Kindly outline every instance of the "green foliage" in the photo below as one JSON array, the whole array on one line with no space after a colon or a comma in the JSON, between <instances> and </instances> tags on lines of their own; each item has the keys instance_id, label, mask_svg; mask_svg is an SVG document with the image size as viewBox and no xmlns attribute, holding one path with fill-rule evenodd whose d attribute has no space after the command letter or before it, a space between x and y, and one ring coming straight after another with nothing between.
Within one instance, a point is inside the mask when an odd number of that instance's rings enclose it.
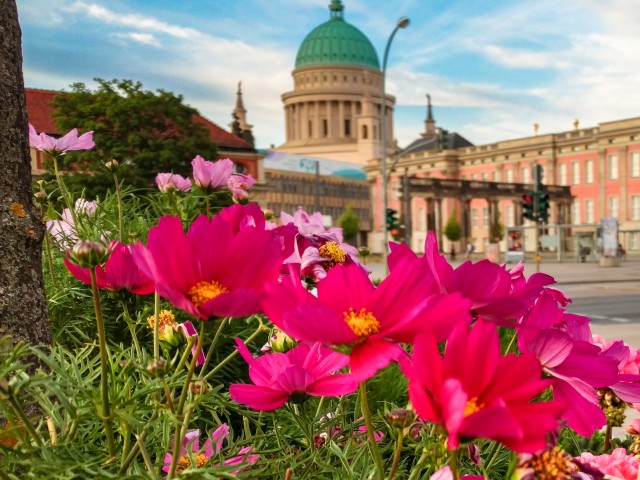
<instances>
[{"instance_id":1,"label":"green foliage","mask_svg":"<svg viewBox=\"0 0 640 480\"><path fill-rule=\"evenodd\" d=\"M444 232L445 237L450 241L454 242L460 240L461 236L461 228L460 224L457 219L457 215L455 210L453 210L450 217L445 225Z\"/></svg>"},{"instance_id":2,"label":"green foliage","mask_svg":"<svg viewBox=\"0 0 640 480\"><path fill-rule=\"evenodd\" d=\"M94 131L95 148L87 151L70 153L64 157L66 163L63 167L70 174L66 182L71 190L86 189L86 194L90 199L103 194L112 184L111 177L104 169L104 163L115 158L122 164L118 175L130 185L138 188L151 187L157 172L171 172L187 176L191 170L190 162L197 153L207 159L216 158L216 146L211 142L209 134L202 125L194 121L195 109L184 104L181 96L162 90L154 92L144 90L141 83L128 80L110 80L96 79L98 86L96 90L89 90L82 82L71 85L71 92L58 94L51 103L55 109L54 115L61 133L77 127L81 132Z\"/></svg>"},{"instance_id":3,"label":"green foliage","mask_svg":"<svg viewBox=\"0 0 640 480\"><path fill-rule=\"evenodd\" d=\"M497 243L504 238L505 230L503 225L499 219L491 223L489 233L490 239L492 243Z\"/></svg>"},{"instance_id":4,"label":"green foliage","mask_svg":"<svg viewBox=\"0 0 640 480\"><path fill-rule=\"evenodd\" d=\"M338 225L342 228L344 241L348 243L355 243L357 239L357 236L360 230L359 219L354 210L352 206L348 206L339 218L338 221Z\"/></svg>"}]
</instances>

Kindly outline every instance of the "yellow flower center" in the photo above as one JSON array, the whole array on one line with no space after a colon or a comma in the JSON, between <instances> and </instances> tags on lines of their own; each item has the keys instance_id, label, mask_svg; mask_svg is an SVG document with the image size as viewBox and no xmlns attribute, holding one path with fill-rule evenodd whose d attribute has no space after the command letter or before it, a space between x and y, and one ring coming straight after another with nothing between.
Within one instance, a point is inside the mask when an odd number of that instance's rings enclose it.
<instances>
[{"instance_id":1,"label":"yellow flower center","mask_svg":"<svg viewBox=\"0 0 640 480\"><path fill-rule=\"evenodd\" d=\"M210 458L203 454L199 454L193 458L194 460L193 464L188 456L181 456L179 460L178 471L181 471L187 468L192 467L201 468L206 465Z\"/></svg>"},{"instance_id":2,"label":"yellow flower center","mask_svg":"<svg viewBox=\"0 0 640 480\"><path fill-rule=\"evenodd\" d=\"M472 415L476 413L482 408L484 407L484 404L479 404L478 401L478 397L472 397L467 403L464 410L464 417L466 417Z\"/></svg>"},{"instance_id":3,"label":"yellow flower center","mask_svg":"<svg viewBox=\"0 0 640 480\"><path fill-rule=\"evenodd\" d=\"M161 310L159 313L159 323L158 328L161 333L168 329L173 329L177 328L177 323L174 314L169 310ZM150 328L154 330L155 324L155 315L148 316L148 323Z\"/></svg>"},{"instance_id":4,"label":"yellow flower center","mask_svg":"<svg viewBox=\"0 0 640 480\"><path fill-rule=\"evenodd\" d=\"M199 307L208 301L224 293L228 292L228 290L218 282L214 281L203 281L194 285L188 290L187 294L195 306Z\"/></svg>"},{"instance_id":5,"label":"yellow flower center","mask_svg":"<svg viewBox=\"0 0 640 480\"><path fill-rule=\"evenodd\" d=\"M373 314L364 308L357 312L351 307L349 310L343 313L345 321L354 333L360 337L368 336L379 332L380 328L380 324Z\"/></svg>"},{"instance_id":6,"label":"yellow flower center","mask_svg":"<svg viewBox=\"0 0 640 480\"><path fill-rule=\"evenodd\" d=\"M527 468L532 468L535 472L535 478L542 480L570 480L572 472L578 471L577 466L571 462L571 457L558 447L552 449L544 452L521 466Z\"/></svg>"},{"instance_id":7,"label":"yellow flower center","mask_svg":"<svg viewBox=\"0 0 640 480\"><path fill-rule=\"evenodd\" d=\"M329 260L329 268L334 266L345 262L347 255L346 253L338 243L333 241L330 241L319 247L319 254L323 257Z\"/></svg>"}]
</instances>

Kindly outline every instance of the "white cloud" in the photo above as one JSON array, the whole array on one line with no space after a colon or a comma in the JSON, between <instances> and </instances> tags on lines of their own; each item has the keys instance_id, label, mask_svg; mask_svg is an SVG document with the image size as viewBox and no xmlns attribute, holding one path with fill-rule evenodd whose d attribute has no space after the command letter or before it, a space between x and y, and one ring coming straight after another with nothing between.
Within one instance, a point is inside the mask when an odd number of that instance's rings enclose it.
<instances>
[{"instance_id":1,"label":"white cloud","mask_svg":"<svg viewBox=\"0 0 640 480\"><path fill-rule=\"evenodd\" d=\"M109 37L125 41L130 40L139 43L156 47L161 47L161 43L159 41L154 35L149 33L133 32L126 33L111 33Z\"/></svg>"}]
</instances>

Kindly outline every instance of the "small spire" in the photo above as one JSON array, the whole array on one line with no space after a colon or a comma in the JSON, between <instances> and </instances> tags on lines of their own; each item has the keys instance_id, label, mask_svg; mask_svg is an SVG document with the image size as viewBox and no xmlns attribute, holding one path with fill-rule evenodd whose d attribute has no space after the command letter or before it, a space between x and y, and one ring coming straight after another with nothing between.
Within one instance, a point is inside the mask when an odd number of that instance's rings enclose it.
<instances>
[{"instance_id":1,"label":"small spire","mask_svg":"<svg viewBox=\"0 0 640 480\"><path fill-rule=\"evenodd\" d=\"M425 121L425 131L420 135L424 138L435 138L436 134L435 121L433 117L431 98L430 94L426 94L427 100L427 117Z\"/></svg>"},{"instance_id":2,"label":"small spire","mask_svg":"<svg viewBox=\"0 0 640 480\"><path fill-rule=\"evenodd\" d=\"M233 121L229 125L231 132L235 135L245 139L251 143L252 135L251 131L253 126L247 123L247 119L246 117L247 111L244 106L242 95L242 83L240 80L237 87L235 108L232 112Z\"/></svg>"},{"instance_id":3,"label":"small spire","mask_svg":"<svg viewBox=\"0 0 640 480\"><path fill-rule=\"evenodd\" d=\"M236 110L244 110L244 108L242 96L242 81L239 81L238 83L236 101Z\"/></svg>"},{"instance_id":4,"label":"small spire","mask_svg":"<svg viewBox=\"0 0 640 480\"><path fill-rule=\"evenodd\" d=\"M344 11L344 7L341 1L342 0L331 0L331 3L329 4L330 16L333 19L342 19L343 17Z\"/></svg>"}]
</instances>

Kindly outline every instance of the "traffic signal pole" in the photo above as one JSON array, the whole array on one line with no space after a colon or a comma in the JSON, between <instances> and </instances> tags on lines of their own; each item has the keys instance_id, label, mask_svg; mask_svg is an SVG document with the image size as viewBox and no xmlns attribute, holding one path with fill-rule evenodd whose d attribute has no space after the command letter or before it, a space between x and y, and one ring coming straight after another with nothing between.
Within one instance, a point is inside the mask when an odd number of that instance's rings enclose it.
<instances>
[{"instance_id":1,"label":"traffic signal pole","mask_svg":"<svg viewBox=\"0 0 640 480\"><path fill-rule=\"evenodd\" d=\"M539 232L540 205L539 198L542 179L542 166L535 163L534 174L534 193L533 198L534 226L535 257L536 271L538 274L540 271L541 253L540 249Z\"/></svg>"}]
</instances>

